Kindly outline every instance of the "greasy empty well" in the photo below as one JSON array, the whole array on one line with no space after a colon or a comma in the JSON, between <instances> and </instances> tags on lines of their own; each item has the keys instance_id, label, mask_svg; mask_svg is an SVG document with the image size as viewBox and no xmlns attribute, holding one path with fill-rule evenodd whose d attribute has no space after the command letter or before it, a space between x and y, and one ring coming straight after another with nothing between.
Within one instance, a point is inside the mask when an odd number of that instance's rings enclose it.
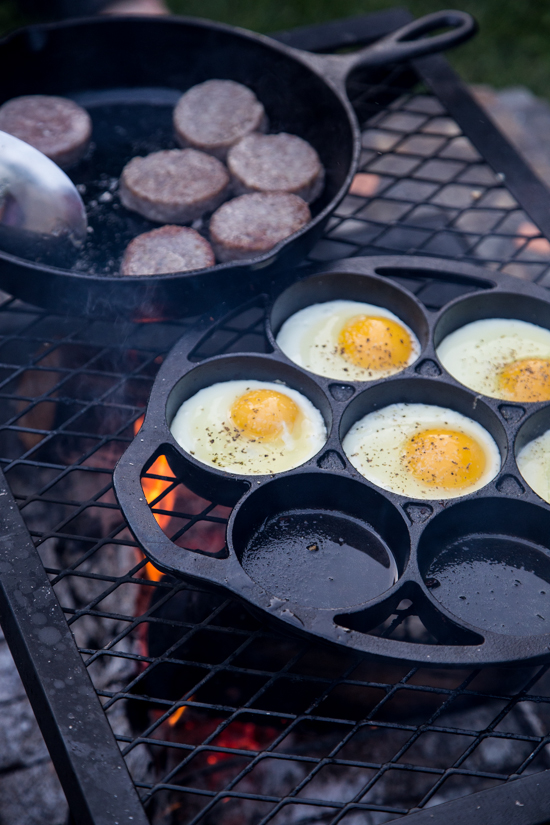
<instances>
[{"instance_id":1,"label":"greasy empty well","mask_svg":"<svg viewBox=\"0 0 550 825\"><path fill-rule=\"evenodd\" d=\"M376 598L393 586L404 569L408 556L408 537L402 518L389 502L376 492L352 480L318 472L277 479L250 494L236 514L231 531L233 546L244 569L250 577L273 595L304 605L322 608L341 608L366 603Z\"/></svg>"},{"instance_id":2,"label":"greasy empty well","mask_svg":"<svg viewBox=\"0 0 550 825\"><path fill-rule=\"evenodd\" d=\"M483 499L463 503L438 516L425 531L419 546L420 569L429 585L431 597L460 619L482 630L514 636L529 636L548 633L550 625L550 514L526 502L514 502L495 499Z\"/></svg>"}]
</instances>

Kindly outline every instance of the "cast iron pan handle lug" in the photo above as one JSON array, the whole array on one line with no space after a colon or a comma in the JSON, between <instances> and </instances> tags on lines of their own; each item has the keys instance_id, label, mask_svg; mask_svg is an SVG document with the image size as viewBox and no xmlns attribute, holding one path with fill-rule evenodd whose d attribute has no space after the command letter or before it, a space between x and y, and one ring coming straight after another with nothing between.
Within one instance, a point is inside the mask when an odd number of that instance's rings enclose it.
<instances>
[{"instance_id":1,"label":"cast iron pan handle lug","mask_svg":"<svg viewBox=\"0 0 550 825\"><path fill-rule=\"evenodd\" d=\"M442 10L422 17L398 29L392 33L356 52L345 55L307 55L309 61L328 78L343 86L348 75L355 69L381 66L413 60L422 56L439 52L460 44L466 41L476 33L478 26L474 18L466 12L455 10ZM452 30L430 37L425 35L444 27L452 27Z\"/></svg>"},{"instance_id":2,"label":"cast iron pan handle lug","mask_svg":"<svg viewBox=\"0 0 550 825\"><path fill-rule=\"evenodd\" d=\"M143 462L140 458L141 448L137 446L137 439L135 439L119 461L115 469L113 480L116 497L137 540L147 556L159 569L171 572L175 569L198 582L223 585L227 582L229 569L239 563L230 555L223 557L214 557L179 548L167 537L157 523L145 497L141 482Z\"/></svg>"}]
</instances>

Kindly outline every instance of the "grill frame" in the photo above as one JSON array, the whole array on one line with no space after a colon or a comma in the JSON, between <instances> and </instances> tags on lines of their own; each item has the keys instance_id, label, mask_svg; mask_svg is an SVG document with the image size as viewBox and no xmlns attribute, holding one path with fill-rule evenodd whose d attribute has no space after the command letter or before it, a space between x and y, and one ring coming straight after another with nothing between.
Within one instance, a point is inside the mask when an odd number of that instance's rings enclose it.
<instances>
[{"instance_id":1,"label":"grill frame","mask_svg":"<svg viewBox=\"0 0 550 825\"><path fill-rule=\"evenodd\" d=\"M64 779L63 788L76 822L83 825L98 825L115 821L146 825L147 819L104 713L41 561L3 474L0 469L0 494L2 498L0 521L4 539L0 544L0 612L2 628L15 660L58 773ZM80 707L77 717L69 709Z\"/></svg>"},{"instance_id":2,"label":"grill frame","mask_svg":"<svg viewBox=\"0 0 550 825\"><path fill-rule=\"evenodd\" d=\"M547 207L550 196L546 189L490 122L457 79L442 58L427 58L415 64L421 77L435 89L437 95L483 155L490 154L491 163L499 174L505 175L508 187L526 212L536 222L546 235L550 237L550 211ZM467 821L483 825L492 819L508 822L512 825L540 825L548 819L545 808L550 780L550 774L546 772L517 779L517 773L508 777L514 781L480 793L474 793L431 809L410 814L411 822L428 823L452 822L458 825ZM21 639L25 640L32 659L39 650L32 637L30 623L23 623L10 603L14 594L2 587L0 594L2 624L6 628L12 650L62 781L68 792L76 774L80 792L87 798L87 790L76 772L71 776L67 770L67 760L72 767L75 755L62 718L64 711L51 700L52 682L37 682L37 675L23 655ZM309 47L311 42L318 50L329 50L340 45L357 42L361 35L361 19L350 22L345 21L296 33L302 46ZM408 20L406 13L393 12L376 16L381 34ZM17 530L12 548L25 551L42 570L39 552L27 546L24 532ZM111 822L104 811L95 810L91 819L73 803L73 816L76 822ZM158 349L167 349L186 327L175 324L164 327L165 340L157 343ZM38 687L43 689L51 709L48 724L42 714ZM81 666L76 666L79 683L89 691L91 683L81 658ZM530 738L537 741L532 756L543 753L548 737L534 734ZM21 373L39 358L33 349L17 363L21 363ZM408 675L388 686L386 701L407 683ZM135 582L137 573L145 566L142 561L127 572L121 581ZM471 682L467 678L463 684L446 692L448 701L466 689ZM93 360L78 372L90 378L101 370L94 368ZM113 742L111 753L111 765L125 765ZM177 703L177 707L193 707L201 704L186 696ZM30 310L14 305L12 319L24 316ZM61 330L60 341L72 342L74 337L70 330ZM21 425L13 427L14 431L35 433L37 427ZM19 459L9 455L2 460L9 471ZM537 681L534 676L515 697L529 696L529 685ZM173 714L174 702L163 704L165 718ZM43 465L57 472L64 473L64 468L55 466L52 462L42 461ZM116 699L105 691L99 691L107 706ZM127 816L143 817L140 804ZM66 611L73 624L78 618L78 610ZM152 358L139 365L142 369L153 369ZM388 811L388 807L369 804L366 809ZM59 580L59 571L51 569L49 573L54 583ZM118 435L126 443L130 440L122 426ZM127 738L118 736L119 742L129 747L134 744ZM93 659L99 651L81 650L83 654ZM168 592L172 585L160 583L157 590ZM40 338L31 332L28 338L29 345ZM9 310L10 303L8 299L0 308L0 312ZM139 369L125 371L125 380ZM342 821L337 807L333 821ZM31 469L36 462L23 458ZM6 583L5 574L0 573L0 583ZM405 811L394 811L398 820ZM359 802L356 807L360 811L366 807ZM148 789L138 782L147 797ZM43 312L41 319L46 322L48 314ZM251 322L249 331L253 334L255 325ZM372 17L367 26L372 33ZM287 43L294 35L285 35ZM55 437L53 430L45 438ZM45 574L43 586L48 586ZM420 725L418 735L424 729ZM170 789L169 782L163 786ZM46 372L48 368L38 367Z\"/></svg>"}]
</instances>

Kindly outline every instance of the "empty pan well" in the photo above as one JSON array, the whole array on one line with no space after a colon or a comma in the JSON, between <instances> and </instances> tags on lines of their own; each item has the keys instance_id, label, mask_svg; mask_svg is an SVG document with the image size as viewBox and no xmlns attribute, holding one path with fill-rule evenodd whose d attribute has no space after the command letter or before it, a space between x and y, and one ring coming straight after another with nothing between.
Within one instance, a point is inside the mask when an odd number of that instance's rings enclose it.
<instances>
[{"instance_id":1,"label":"empty pan well","mask_svg":"<svg viewBox=\"0 0 550 825\"><path fill-rule=\"evenodd\" d=\"M483 631L522 637L547 634L550 626L550 556L549 552L550 514L529 503L485 498L456 505L440 514L426 529L419 546L419 562L422 575L429 583L431 596L457 618Z\"/></svg>"},{"instance_id":2,"label":"empty pan well","mask_svg":"<svg viewBox=\"0 0 550 825\"><path fill-rule=\"evenodd\" d=\"M252 493L238 510L230 527L230 541L244 569L251 578L275 596L302 605L323 608L341 608L369 602L390 589L404 570L408 557L408 535L403 519L387 499L365 486L350 479L319 472L298 474L273 480Z\"/></svg>"}]
</instances>

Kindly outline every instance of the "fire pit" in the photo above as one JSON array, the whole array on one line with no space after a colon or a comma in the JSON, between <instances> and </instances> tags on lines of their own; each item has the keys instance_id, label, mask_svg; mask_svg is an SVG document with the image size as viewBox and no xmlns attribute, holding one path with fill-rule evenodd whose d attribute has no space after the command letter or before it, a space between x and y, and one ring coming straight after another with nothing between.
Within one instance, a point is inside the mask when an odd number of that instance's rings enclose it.
<instances>
[{"instance_id":1,"label":"fire pit","mask_svg":"<svg viewBox=\"0 0 550 825\"><path fill-rule=\"evenodd\" d=\"M120 513L112 488L112 470L139 428L153 380L167 352L194 321L115 323L42 311L6 296L0 306L4 415L0 452L4 472L81 653L70 673L78 697L71 703L51 699L57 689L34 627L17 601L16 589L0 592L6 630L77 821L101 823L102 802L124 796L119 822L144 821L134 787L154 825L241 823L380 825L410 813L410 823L487 822L490 815L512 825L540 823L548 780L549 682L546 665L507 669L428 669L371 661L355 651L325 648L271 630L239 604L162 575L146 561ZM546 285L549 281L550 245L536 230L533 220L550 236L550 196L458 84L442 58L428 58L411 67L351 77L350 91L364 131L360 173L309 259L316 262L376 253L436 255L482 265ZM222 551L229 508L192 494L159 459L143 478L143 492L160 526L176 543L214 555ZM239 351L266 353L262 303L253 297L205 340L199 357ZM428 645L431 633L405 598L377 634ZM302 32L302 46L325 51L363 39L360 21ZM465 292L464 283L419 277L402 283L430 310ZM115 792L106 772L100 795L85 784L87 752L101 738L103 764L122 778ZM380 34L404 21L396 12L368 20ZM61 652L50 637L59 662L70 657L70 646ZM36 566L33 581L52 592ZM83 672L85 666L103 707L104 715ZM25 537L21 524L12 554ZM119 746L110 740L105 715Z\"/></svg>"}]
</instances>

